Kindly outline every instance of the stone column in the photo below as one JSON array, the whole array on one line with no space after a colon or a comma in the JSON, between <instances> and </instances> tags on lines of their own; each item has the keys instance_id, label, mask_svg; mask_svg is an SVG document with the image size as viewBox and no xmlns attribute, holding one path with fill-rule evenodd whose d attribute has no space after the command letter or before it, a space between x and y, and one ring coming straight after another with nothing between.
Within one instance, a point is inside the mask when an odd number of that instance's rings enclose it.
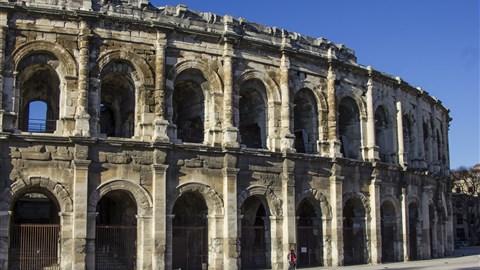
<instances>
[{"instance_id":1,"label":"stone column","mask_svg":"<svg viewBox=\"0 0 480 270\"><path fill-rule=\"evenodd\" d=\"M73 163L74 174L73 185L73 190L72 194L73 198L73 211L74 215L73 226L73 250L74 258L72 261L72 269L86 269L86 253L87 225L88 186L88 169L90 162L89 160L74 160ZM85 146L77 146L75 147L88 148Z\"/></svg>"},{"instance_id":2,"label":"stone column","mask_svg":"<svg viewBox=\"0 0 480 270\"><path fill-rule=\"evenodd\" d=\"M366 144L366 147L364 155L365 160L373 161L378 160L378 148L376 147L375 136L375 114L373 106L373 87L372 68L368 66L369 74L369 78L367 83L366 104L367 109L366 138L366 143L364 141L364 145Z\"/></svg>"},{"instance_id":3,"label":"stone column","mask_svg":"<svg viewBox=\"0 0 480 270\"><path fill-rule=\"evenodd\" d=\"M153 167L153 216L153 256L152 269L157 270L161 270L166 269L166 262L167 228L166 205L167 196L166 181L166 173L169 165L158 164L156 165L152 165ZM171 219L170 221L170 229L171 227ZM171 253L171 246L170 251ZM170 265L171 267L171 260Z\"/></svg>"},{"instance_id":4,"label":"stone column","mask_svg":"<svg viewBox=\"0 0 480 270\"><path fill-rule=\"evenodd\" d=\"M290 61L286 51L283 51L281 60L280 69L280 80L281 102L281 110L280 114L281 120L281 130L280 134L281 138L281 152L295 152L294 143L295 137L292 133L290 125L290 107L291 109L290 102L289 73Z\"/></svg>"},{"instance_id":5,"label":"stone column","mask_svg":"<svg viewBox=\"0 0 480 270\"><path fill-rule=\"evenodd\" d=\"M296 229L295 188L295 179L294 177L295 163L293 160L286 158L283 162L282 184L283 220L283 254L288 254L291 249L296 249Z\"/></svg>"},{"instance_id":6,"label":"stone column","mask_svg":"<svg viewBox=\"0 0 480 270\"><path fill-rule=\"evenodd\" d=\"M152 235L152 215L136 215L137 221L137 262L136 264L138 269L152 269L152 246L153 242Z\"/></svg>"},{"instance_id":7,"label":"stone column","mask_svg":"<svg viewBox=\"0 0 480 270\"><path fill-rule=\"evenodd\" d=\"M398 157L399 165L403 167L407 166L407 160L406 160L404 144L403 129L403 118L402 103L399 101L396 102L397 113L396 117L397 123L397 130L398 150Z\"/></svg>"},{"instance_id":8,"label":"stone column","mask_svg":"<svg viewBox=\"0 0 480 270\"><path fill-rule=\"evenodd\" d=\"M228 167L223 168L223 190L224 210L225 214L223 232L224 243L223 247L224 253L224 268L233 270L238 269L238 259L240 255L237 245L241 234L238 226L237 215L238 217L237 196L237 176L239 169Z\"/></svg>"},{"instance_id":9,"label":"stone column","mask_svg":"<svg viewBox=\"0 0 480 270\"><path fill-rule=\"evenodd\" d=\"M8 27L8 15L5 13L0 13L0 132L4 131L3 130L3 117L5 108L3 108L3 102L4 82L4 76L3 78L5 55L5 39L6 31ZM2 266L1 263L0 266Z\"/></svg>"},{"instance_id":10,"label":"stone column","mask_svg":"<svg viewBox=\"0 0 480 270\"><path fill-rule=\"evenodd\" d=\"M340 147L340 142L337 136L337 117L336 94L335 84L336 82L336 73L332 61L330 61L328 70L327 79L327 95L328 113L327 117L328 127L328 133L327 137L330 144L330 151L329 156L333 158L341 156Z\"/></svg>"},{"instance_id":11,"label":"stone column","mask_svg":"<svg viewBox=\"0 0 480 270\"><path fill-rule=\"evenodd\" d=\"M80 22L80 32L78 40L79 48L79 53L78 60L79 64L78 85L78 92L77 105L75 115L75 128L74 135L77 136L90 137L90 130L89 123L90 117L88 113L88 88L89 66L89 38L91 35L91 31L85 21Z\"/></svg>"},{"instance_id":12,"label":"stone column","mask_svg":"<svg viewBox=\"0 0 480 270\"><path fill-rule=\"evenodd\" d=\"M381 228L380 193L381 179L378 178L378 172L376 168L374 168L372 174L372 178L371 182L369 186L370 200L370 206L371 210L370 215L370 221L368 225L370 226L369 230L370 234L370 253L371 262L369 263L376 264L381 263L382 253L382 243Z\"/></svg>"},{"instance_id":13,"label":"stone column","mask_svg":"<svg viewBox=\"0 0 480 270\"><path fill-rule=\"evenodd\" d=\"M409 213L407 201L408 197L407 196L407 187L402 187L401 190L401 225L403 256L403 261L409 261L410 259L409 238Z\"/></svg>"},{"instance_id":14,"label":"stone column","mask_svg":"<svg viewBox=\"0 0 480 270\"><path fill-rule=\"evenodd\" d=\"M0 269L9 269L8 260L9 251L10 237L10 221L12 213L11 211L0 211Z\"/></svg>"},{"instance_id":15,"label":"stone column","mask_svg":"<svg viewBox=\"0 0 480 270\"><path fill-rule=\"evenodd\" d=\"M95 245L96 233L96 219L98 215L98 213L89 213L91 212L87 213L87 226L86 247L86 269L91 270L95 269L95 260L96 258L95 253L96 249Z\"/></svg>"},{"instance_id":16,"label":"stone column","mask_svg":"<svg viewBox=\"0 0 480 270\"><path fill-rule=\"evenodd\" d=\"M167 129L169 124L165 117L165 53L166 48L167 44L166 33L157 32L156 54L155 57L155 88L154 92L155 104L155 114L154 137L154 141L163 141L168 142L169 138L167 134Z\"/></svg>"},{"instance_id":17,"label":"stone column","mask_svg":"<svg viewBox=\"0 0 480 270\"><path fill-rule=\"evenodd\" d=\"M341 175L341 165L333 162L332 169L332 174L330 177L330 200L332 209L331 232L331 256L332 266L339 266L343 265L344 254L343 247L344 247L343 242L343 178Z\"/></svg>"},{"instance_id":18,"label":"stone column","mask_svg":"<svg viewBox=\"0 0 480 270\"><path fill-rule=\"evenodd\" d=\"M233 91L233 60L234 52L233 43L229 39L225 38L224 42L223 63L223 74L224 86L223 107L223 145L226 147L239 147L238 136L238 128L234 126L234 120Z\"/></svg>"}]
</instances>

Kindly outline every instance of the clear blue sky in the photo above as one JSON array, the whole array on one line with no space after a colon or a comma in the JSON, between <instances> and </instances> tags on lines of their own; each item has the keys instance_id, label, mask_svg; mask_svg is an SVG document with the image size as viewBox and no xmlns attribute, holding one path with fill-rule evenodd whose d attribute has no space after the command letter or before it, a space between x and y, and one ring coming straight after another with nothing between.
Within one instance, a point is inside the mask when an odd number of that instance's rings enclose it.
<instances>
[{"instance_id":1,"label":"clear blue sky","mask_svg":"<svg viewBox=\"0 0 480 270\"><path fill-rule=\"evenodd\" d=\"M399 0L395 1L381 0L347 0L339 1L307 0L290 1L248 0L225 1L217 0L155 0L150 2L158 7L168 5L173 7L181 3L186 4L189 9L215 13L219 15L228 14L265 25L278 27L314 37L323 37L338 44L343 44L355 50L359 64L374 66L374 68L392 75L401 77L412 85L422 87L433 96L438 97L451 112L452 121L449 130L451 169L464 165L469 167L480 162L480 140L479 31L479 0Z\"/></svg>"}]
</instances>

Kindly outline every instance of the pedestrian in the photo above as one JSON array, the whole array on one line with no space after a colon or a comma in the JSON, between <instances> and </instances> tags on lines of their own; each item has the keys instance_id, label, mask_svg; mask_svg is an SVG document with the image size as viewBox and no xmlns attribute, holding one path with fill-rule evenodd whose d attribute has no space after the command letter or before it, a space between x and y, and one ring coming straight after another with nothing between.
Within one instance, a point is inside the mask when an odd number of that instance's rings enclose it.
<instances>
[{"instance_id":1,"label":"pedestrian","mask_svg":"<svg viewBox=\"0 0 480 270\"><path fill-rule=\"evenodd\" d=\"M291 270L297 269L296 268L297 257L294 250L293 251L293 248L287 256L288 261L289 265L288 269Z\"/></svg>"}]
</instances>

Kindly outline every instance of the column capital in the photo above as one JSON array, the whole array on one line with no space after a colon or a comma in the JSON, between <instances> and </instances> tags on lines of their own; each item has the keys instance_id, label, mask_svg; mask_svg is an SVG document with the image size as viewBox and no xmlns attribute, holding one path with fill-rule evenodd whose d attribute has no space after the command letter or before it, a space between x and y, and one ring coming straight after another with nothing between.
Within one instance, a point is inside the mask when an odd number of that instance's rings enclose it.
<instances>
[{"instance_id":1,"label":"column capital","mask_svg":"<svg viewBox=\"0 0 480 270\"><path fill-rule=\"evenodd\" d=\"M163 164L153 164L152 166L154 170L155 173L165 173L166 171L169 167L169 165Z\"/></svg>"}]
</instances>

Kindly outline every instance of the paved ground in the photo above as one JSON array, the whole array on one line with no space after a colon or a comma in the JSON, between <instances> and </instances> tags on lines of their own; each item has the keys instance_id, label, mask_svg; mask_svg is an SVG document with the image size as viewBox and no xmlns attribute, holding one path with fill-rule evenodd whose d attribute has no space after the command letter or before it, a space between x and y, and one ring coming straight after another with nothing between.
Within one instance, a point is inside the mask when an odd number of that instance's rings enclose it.
<instances>
[{"instance_id":1,"label":"paved ground","mask_svg":"<svg viewBox=\"0 0 480 270\"><path fill-rule=\"evenodd\" d=\"M455 250L455 256L446 258L427 260L409 262L389 263L377 265L360 265L341 267L329 267L307 268L302 269L315 270L332 270L336 269L347 270L393 270L397 269L412 270L418 269L427 270L480 270L480 246L475 247L465 247Z\"/></svg>"}]
</instances>

